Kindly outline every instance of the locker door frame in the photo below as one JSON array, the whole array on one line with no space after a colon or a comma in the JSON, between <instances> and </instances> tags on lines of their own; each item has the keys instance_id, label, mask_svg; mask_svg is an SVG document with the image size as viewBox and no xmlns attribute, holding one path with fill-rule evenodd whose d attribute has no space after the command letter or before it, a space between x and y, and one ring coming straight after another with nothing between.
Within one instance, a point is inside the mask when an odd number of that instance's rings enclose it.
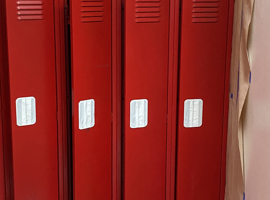
<instances>
[{"instance_id":1,"label":"locker door frame","mask_svg":"<svg viewBox=\"0 0 270 200\"><path fill-rule=\"evenodd\" d=\"M67 60L67 29L66 31L67 23L67 11L66 13L67 4L66 0L54 0L54 9L55 43L55 50L56 72L56 81L57 105L58 143L58 188L59 200L69 200L69 173L70 167L69 163L68 146L68 126L67 121L69 116L68 107L68 102L67 104L69 94L67 90L67 81L68 75L66 58Z\"/></svg>"},{"instance_id":2,"label":"locker door frame","mask_svg":"<svg viewBox=\"0 0 270 200\"><path fill-rule=\"evenodd\" d=\"M112 178L112 200L121 200L122 195L121 180L121 167L122 163L121 146L121 137L122 131L121 133L122 128L121 121L121 91L122 85L121 87L122 81L121 62L121 55L122 47L121 38L122 34L121 25L122 20L121 17L122 8L122 4L121 0L112 0L112 119Z\"/></svg>"},{"instance_id":3,"label":"locker door frame","mask_svg":"<svg viewBox=\"0 0 270 200\"><path fill-rule=\"evenodd\" d=\"M0 196L0 200L4 200L6 199L6 195L5 178L4 161L4 157L3 140L3 126L2 107L2 99L1 101L2 96L1 91L1 86L0 88ZM0 60L0 64L2 60L1 61L2 57ZM2 52L0 52L0 54L2 54ZM0 55L1 58L2 55ZM1 85L1 82L0 84Z\"/></svg>"},{"instance_id":4,"label":"locker door frame","mask_svg":"<svg viewBox=\"0 0 270 200\"><path fill-rule=\"evenodd\" d=\"M5 185L0 187L4 187L5 189L4 199L14 199L14 195L13 190L14 190L13 183L13 169L12 152L11 129L11 123L10 104L9 81L8 57L7 44L7 32L6 20L5 1L1 1L0 4L0 45L1 43L0 50L0 61L2 65L0 68L0 81L1 111L1 115L2 119L1 120L2 126L0 132L1 142L0 147L3 151L0 151L3 155L3 169L0 168L3 172L5 177L4 183Z\"/></svg>"},{"instance_id":5,"label":"locker door frame","mask_svg":"<svg viewBox=\"0 0 270 200\"><path fill-rule=\"evenodd\" d=\"M180 29L179 25L180 19L179 21L180 13L180 1L176 0L170 0L170 13L169 36L169 50L168 85L168 96L167 127L167 143L166 176L166 200L175 200L175 185L176 177L175 179L176 169L176 154L177 132L177 111L178 107L177 103L178 95L178 81L179 59L179 29Z\"/></svg>"},{"instance_id":6,"label":"locker door frame","mask_svg":"<svg viewBox=\"0 0 270 200\"><path fill-rule=\"evenodd\" d=\"M224 99L224 101L223 128L222 149L221 167L221 171L220 200L223 200L225 196L226 176L226 157L227 141L228 121L229 100L229 90L230 76L231 58L232 46L233 28L234 8L234 0L229 0L228 26L227 43L226 67L225 78Z\"/></svg>"},{"instance_id":7,"label":"locker door frame","mask_svg":"<svg viewBox=\"0 0 270 200\"><path fill-rule=\"evenodd\" d=\"M2 79L2 77L0 77L0 188L1 200L2 200L6 199L5 182L4 160L3 138L3 120L2 105L3 107L2 100L2 95L3 97L2 89L3 81L1 81ZM0 26L0 44L2 44L0 47L0 66L4 67L4 47L3 42L4 38L4 26L2 26L4 25ZM3 24L3 17L1 14L0 19L0 24ZM0 8L4 7L2 6L4 5L0 4ZM3 13L3 10L0 10L1 13ZM1 72L2 72L1 68L0 71Z\"/></svg>"},{"instance_id":8,"label":"locker door frame","mask_svg":"<svg viewBox=\"0 0 270 200\"><path fill-rule=\"evenodd\" d=\"M4 157L3 140L3 123L2 108L3 104L2 103L2 97L3 95L1 86L3 85L3 81L0 81L0 191L1 197L0 199L2 200L6 199L5 190L5 180L4 161ZM0 48L0 66L4 67L4 45L1 45ZM0 44L3 44L3 34L4 30L3 26L0 26ZM2 24L2 16L0 16L0 24ZM1 80L3 78L1 77L0 77ZM3 6L1 5L0 5L1 7ZM2 14L2 9L1 12Z\"/></svg>"},{"instance_id":9,"label":"locker door frame","mask_svg":"<svg viewBox=\"0 0 270 200\"><path fill-rule=\"evenodd\" d=\"M2 108L2 98L3 94L1 92L1 87L2 83L0 83L0 200L5 200L6 198L6 193L5 188L6 190L5 183L5 178L4 161L4 157L3 140L3 125ZM3 62L2 51L2 47L0 50L0 64L1 66ZM0 43L2 42L0 38ZM0 32L0 36L1 38L1 34Z\"/></svg>"}]
</instances>

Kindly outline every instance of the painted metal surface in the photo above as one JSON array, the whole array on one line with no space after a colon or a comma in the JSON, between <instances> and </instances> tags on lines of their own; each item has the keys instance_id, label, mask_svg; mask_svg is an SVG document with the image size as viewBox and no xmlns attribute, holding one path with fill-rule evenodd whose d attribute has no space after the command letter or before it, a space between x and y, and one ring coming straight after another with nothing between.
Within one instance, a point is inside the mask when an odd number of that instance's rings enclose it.
<instances>
[{"instance_id":1,"label":"painted metal surface","mask_svg":"<svg viewBox=\"0 0 270 200\"><path fill-rule=\"evenodd\" d=\"M229 98L229 93L230 73L231 65L232 45L233 30L234 12L234 5L235 1L233 0L229 0L228 27L227 31L228 31L227 37L226 62L225 82L224 93L224 105L223 110L224 108L223 123L223 128L222 149L222 156L221 171L220 200L223 200L225 197L226 176L226 163L227 143L228 122Z\"/></svg>"},{"instance_id":2,"label":"painted metal surface","mask_svg":"<svg viewBox=\"0 0 270 200\"><path fill-rule=\"evenodd\" d=\"M126 200L147 200L151 199L160 200L165 200L166 155L167 119L168 68L169 36L169 1L151 1L147 2L139 0L137 1L124 1L124 11L123 15L124 19L124 65L123 78L124 106L123 127L124 131L123 174L123 198ZM146 127L138 128L130 128L130 101L139 99L148 99L148 123Z\"/></svg>"},{"instance_id":3,"label":"painted metal surface","mask_svg":"<svg viewBox=\"0 0 270 200\"><path fill-rule=\"evenodd\" d=\"M168 82L168 100L167 123L167 141L166 174L166 200L175 200L175 184L176 176L175 178L176 156L176 142L177 114L177 109L178 81L179 59L179 29L180 1L174 0L170 0L170 18L169 41L169 59Z\"/></svg>"},{"instance_id":4,"label":"painted metal surface","mask_svg":"<svg viewBox=\"0 0 270 200\"><path fill-rule=\"evenodd\" d=\"M58 171L57 126L56 69L54 18L54 0L32 1L26 1L6 0L7 34L8 42L7 40L9 69L11 120L12 149L13 157L14 195L14 199L52 199L58 199ZM32 95L36 100L36 123L28 126L16 126L16 113L15 100L20 97L27 97Z\"/></svg>"},{"instance_id":5,"label":"painted metal surface","mask_svg":"<svg viewBox=\"0 0 270 200\"><path fill-rule=\"evenodd\" d=\"M4 153L3 157L4 165L4 175L5 179L4 180L5 194L2 198L9 199L14 199L13 190L13 175L12 156L11 133L10 98L9 87L9 79L7 49L7 39L6 18L5 1L0 1L0 10L1 10L0 14L1 34L0 40L1 48L1 56L0 54L1 60L0 74L1 90L1 105L2 125L3 153Z\"/></svg>"},{"instance_id":6,"label":"painted metal surface","mask_svg":"<svg viewBox=\"0 0 270 200\"><path fill-rule=\"evenodd\" d=\"M70 118L69 112L69 108L67 104L70 98L70 91L68 90L68 86L69 72L67 67L69 63L68 62L68 51L67 18L67 0L54 0L54 22L55 40L56 72L56 82L57 104L57 127L58 135L57 133L58 141L58 192L59 200L65 200L69 199L70 187L69 174L71 170L70 160L70 156L68 150L69 143L68 138L71 135L67 132L71 130L68 123L68 119Z\"/></svg>"},{"instance_id":7,"label":"painted metal surface","mask_svg":"<svg viewBox=\"0 0 270 200\"><path fill-rule=\"evenodd\" d=\"M178 129L177 165L176 200L191 200L196 199L209 200L224 199L219 195L224 193L221 186L224 186L224 168L220 167L225 165L224 158L226 129L223 128L227 125L226 116L228 100L228 62L227 57L230 52L230 37L228 37L228 25L233 25L228 22L229 16L229 0L223 1L196 1L182 1L180 56L179 89L179 106ZM184 101L187 99L203 99L203 119L201 127L191 128L185 128L183 124L184 120Z\"/></svg>"},{"instance_id":8,"label":"painted metal surface","mask_svg":"<svg viewBox=\"0 0 270 200\"><path fill-rule=\"evenodd\" d=\"M122 18L121 14L122 8L122 4L121 0L113 0L112 3L112 200L121 200L122 198L121 176L122 166L121 152L122 146L121 133L122 129L121 124L121 117L122 115L121 110L122 106L121 102L122 102L121 96L122 92L121 90L122 82L122 70L121 61L122 57L121 53L122 49L122 29L121 31L122 26L121 22Z\"/></svg>"},{"instance_id":9,"label":"painted metal surface","mask_svg":"<svg viewBox=\"0 0 270 200\"><path fill-rule=\"evenodd\" d=\"M71 44L72 66L72 98L73 154L73 198L79 200L92 198L102 200L115 199L120 199L121 195L120 180L120 150L121 144L120 120L121 98L120 94L121 86L120 56L121 46L120 42L121 32L120 25L121 15L121 6L120 1L101 0L99 1L77 1L73 0L71 3ZM95 103L94 119L95 121L94 125L84 129L79 127L79 109L78 105L80 101L88 100L92 99Z\"/></svg>"},{"instance_id":10,"label":"painted metal surface","mask_svg":"<svg viewBox=\"0 0 270 200\"><path fill-rule=\"evenodd\" d=\"M4 162L4 155L3 138L3 129L2 120L3 122L2 117L2 110L0 107L0 198L1 200L5 200L6 198L6 194L5 179ZM2 105L1 98L0 100L0 104Z\"/></svg>"},{"instance_id":11,"label":"painted metal surface","mask_svg":"<svg viewBox=\"0 0 270 200\"><path fill-rule=\"evenodd\" d=\"M0 84L0 198L1 200L5 200L6 198L6 185L5 181L4 158L4 151L3 140L4 126L3 121L4 123L3 116L4 116L3 109L4 104L3 101L2 96L4 95L2 87L3 87L4 81L1 79L3 78L1 75ZM5 48L4 47L4 33L6 29L5 30L3 15L4 11L3 10L3 2L0 2L0 13L1 11L0 18L0 45L0 70L1 74L3 73L3 69L5 64L4 55Z\"/></svg>"},{"instance_id":12,"label":"painted metal surface","mask_svg":"<svg viewBox=\"0 0 270 200\"><path fill-rule=\"evenodd\" d=\"M3 138L3 122L2 105L2 99L1 99L3 94L2 94L0 90L0 198L1 200L5 200L6 198L5 176L4 163L4 155ZM4 64L1 62L2 60L2 55L0 55L0 64L0 65ZM2 50L1 48L0 53L1 54L2 54L1 50ZM0 37L1 37L1 33L0 32ZM1 39L0 38L0 43L1 41Z\"/></svg>"}]
</instances>

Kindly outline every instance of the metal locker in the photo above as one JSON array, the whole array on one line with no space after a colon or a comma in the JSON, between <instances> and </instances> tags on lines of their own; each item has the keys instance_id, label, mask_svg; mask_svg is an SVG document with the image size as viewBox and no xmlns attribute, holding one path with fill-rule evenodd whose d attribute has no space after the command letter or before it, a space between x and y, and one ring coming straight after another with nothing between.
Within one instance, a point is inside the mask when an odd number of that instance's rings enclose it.
<instances>
[{"instance_id":1,"label":"metal locker","mask_svg":"<svg viewBox=\"0 0 270 200\"><path fill-rule=\"evenodd\" d=\"M179 2L166 0L162 1L145 1L141 0L131 1L126 0L124 3L124 25L123 29L124 37L123 53L124 57L123 78L123 99L124 104L123 109L123 129L124 133L123 146L123 198L126 200L146 200L153 199L157 200L174 199L174 166L176 114L178 51Z\"/></svg>"},{"instance_id":2,"label":"metal locker","mask_svg":"<svg viewBox=\"0 0 270 200\"><path fill-rule=\"evenodd\" d=\"M120 42L121 38L121 31L120 27L121 19L121 1L115 0L96 0L98 1L86 0L81 1L71 0L71 49L72 99L73 161L73 198L80 200L92 198L101 200L116 199L120 198L120 157L120 138L121 134L120 129L120 120L121 98L120 94L121 72L120 60L121 46Z\"/></svg>"},{"instance_id":3,"label":"metal locker","mask_svg":"<svg viewBox=\"0 0 270 200\"><path fill-rule=\"evenodd\" d=\"M181 6L182 7L180 45L179 97L178 136L177 161L176 200L191 200L195 199L210 200L224 199L225 175L226 139L228 103L229 95L228 91L231 47L233 1L229 0L219 0L207 1L196 0L192 1L182 1Z\"/></svg>"},{"instance_id":4,"label":"metal locker","mask_svg":"<svg viewBox=\"0 0 270 200\"><path fill-rule=\"evenodd\" d=\"M0 96L0 129L0 200L4 200L6 199L6 195L5 178L4 161L4 154L3 137L3 120L2 107L2 93ZM1 60L1 58L0 59L0 65L2 65ZM1 38L0 40L1 42ZM0 54L0 58L1 56ZM1 54L1 51L0 53Z\"/></svg>"},{"instance_id":5,"label":"metal locker","mask_svg":"<svg viewBox=\"0 0 270 200\"><path fill-rule=\"evenodd\" d=\"M3 136L4 132L6 132L5 128L6 128L4 112L5 108L4 101L3 103L4 89L5 91L4 85L5 83L3 73L4 75L4 70L5 62L4 58L5 50L4 39L5 41L5 33L4 35L5 29L4 16L4 12L3 8L4 6L3 2L0 2L0 198L1 200L5 200L6 198L6 184L5 180L6 176L5 172L5 164L4 147L4 143Z\"/></svg>"},{"instance_id":6,"label":"metal locker","mask_svg":"<svg viewBox=\"0 0 270 200\"><path fill-rule=\"evenodd\" d=\"M0 146L0 198L1 200L5 200L6 199L6 195L4 194L6 194L5 179L4 162L4 155L3 138L3 130L2 117L3 119L2 114L2 110L0 107L0 121L1 119L0 124L0 143L1 141ZM1 100L0 98L0 103L2 103Z\"/></svg>"},{"instance_id":7,"label":"metal locker","mask_svg":"<svg viewBox=\"0 0 270 200\"><path fill-rule=\"evenodd\" d=\"M7 35L7 50L9 89L9 98L11 121L11 132L12 142L11 147L12 157L12 175L10 176L11 186L10 191L12 196L16 199L38 199L42 200L55 199L66 199L68 195L64 194L64 179L67 179L67 175L64 175L64 165L66 154L64 146L62 143L65 139L65 115L63 109L65 109L65 52L65 46L63 42L65 37L64 31L64 1L58 0L40 0L36 1L28 0L6 0L5 3Z\"/></svg>"}]
</instances>

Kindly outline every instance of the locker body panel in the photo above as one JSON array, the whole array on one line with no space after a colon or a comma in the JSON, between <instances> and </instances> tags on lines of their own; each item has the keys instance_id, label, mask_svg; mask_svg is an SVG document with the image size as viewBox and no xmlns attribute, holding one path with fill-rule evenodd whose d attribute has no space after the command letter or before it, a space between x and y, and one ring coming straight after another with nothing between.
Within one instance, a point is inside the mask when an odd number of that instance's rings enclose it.
<instances>
[{"instance_id":1,"label":"locker body panel","mask_svg":"<svg viewBox=\"0 0 270 200\"><path fill-rule=\"evenodd\" d=\"M93 198L93 199L106 200L111 199L112 191L111 185L112 181L112 105L112 83L112 47L111 12L112 6L110 0L104 0L99 2L83 2L73 0L71 3L71 43L72 65L72 99L73 113L72 115L73 137L73 198L79 200ZM79 125L78 105L80 101L92 99L95 101L95 123L93 127L80 130ZM89 16L94 13L97 16ZM98 3L98 6L93 4Z\"/></svg>"},{"instance_id":2,"label":"locker body panel","mask_svg":"<svg viewBox=\"0 0 270 200\"><path fill-rule=\"evenodd\" d=\"M125 8L124 15L125 19L124 36L124 82L124 168L124 180L124 200L135 200L139 199L146 200L151 199L160 200L165 199L166 154L166 131L167 109L167 96L168 56L169 24L169 1L162 1L152 6L155 2L150 5L143 5L146 3L137 3L134 1L125 1ZM148 123L146 127L140 128L130 128L130 101L140 99L148 99ZM160 15L151 16L154 18L148 19L145 13L151 12L151 9L155 9ZM144 7L142 12L139 7Z\"/></svg>"},{"instance_id":3,"label":"locker body panel","mask_svg":"<svg viewBox=\"0 0 270 200\"><path fill-rule=\"evenodd\" d=\"M28 1L22 1L8 0L6 3L7 27L8 47L9 76L10 84L10 97L12 128L12 142L13 164L14 186L14 198L26 199L30 198L37 199L58 199L58 164L57 145L56 94L55 59L54 17L54 5L52 0L48 1L43 1L40 8L44 14L38 16L42 18L38 20L35 16L31 17L25 21L18 12L25 9L25 5L19 6L20 3L24 4ZM16 106L15 102L17 98L33 96L36 100L36 123L28 126L17 126L16 119ZM32 4L29 9L37 9Z\"/></svg>"},{"instance_id":4,"label":"locker body panel","mask_svg":"<svg viewBox=\"0 0 270 200\"><path fill-rule=\"evenodd\" d=\"M224 98L227 98L224 91L225 85L227 45L228 11L229 0L225 1L205 2L189 1L182 1L182 8L180 54L179 93L179 109L178 132L177 167L177 191L176 196L177 200L186 199L186 200L201 199L214 200L220 198L222 153L225 149L222 146L223 132ZM185 128L183 124L184 120L184 102L188 99L202 99L203 103L203 119L201 127ZM203 9L205 13L213 13L211 6L216 10L215 20L211 17L200 17L194 8Z\"/></svg>"}]
</instances>

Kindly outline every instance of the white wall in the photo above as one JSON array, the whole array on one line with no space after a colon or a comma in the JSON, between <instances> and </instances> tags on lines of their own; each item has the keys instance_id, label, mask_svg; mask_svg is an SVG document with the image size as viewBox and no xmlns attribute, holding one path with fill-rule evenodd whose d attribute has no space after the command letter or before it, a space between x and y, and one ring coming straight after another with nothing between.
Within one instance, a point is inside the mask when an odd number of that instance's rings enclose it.
<instances>
[{"instance_id":1,"label":"white wall","mask_svg":"<svg viewBox=\"0 0 270 200\"><path fill-rule=\"evenodd\" d=\"M243 127L244 143L245 182L246 200L270 200L270 0L255 0L254 14L251 29L249 52L251 66L252 76L250 88L245 108L245 115Z\"/></svg>"}]
</instances>

